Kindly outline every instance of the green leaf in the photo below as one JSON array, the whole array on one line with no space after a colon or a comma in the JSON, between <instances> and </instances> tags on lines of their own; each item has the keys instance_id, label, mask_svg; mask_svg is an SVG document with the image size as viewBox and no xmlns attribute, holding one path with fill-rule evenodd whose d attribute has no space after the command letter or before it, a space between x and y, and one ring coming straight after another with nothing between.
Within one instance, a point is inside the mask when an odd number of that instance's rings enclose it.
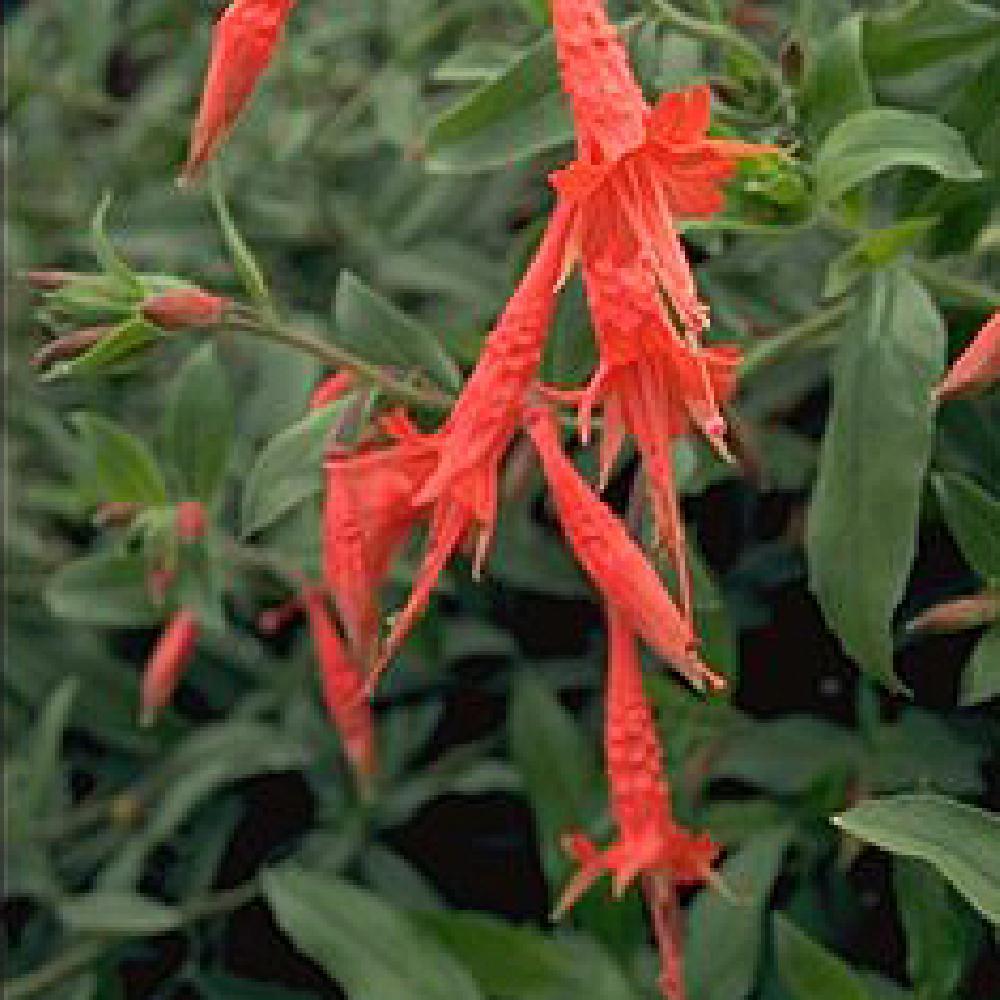
<instances>
[{"instance_id":1,"label":"green leaf","mask_svg":"<svg viewBox=\"0 0 1000 1000\"><path fill-rule=\"evenodd\" d=\"M403 313L349 271L341 275L336 294L334 340L357 355L374 364L423 372L445 388L455 391L461 389L462 379L457 366L434 333Z\"/></svg>"},{"instance_id":2,"label":"green leaf","mask_svg":"<svg viewBox=\"0 0 1000 1000\"><path fill-rule=\"evenodd\" d=\"M59 904L58 911L59 917L66 926L76 931L133 936L145 936L166 933L179 928L182 919L180 911L173 907L129 893L96 892L65 899Z\"/></svg>"},{"instance_id":3,"label":"green leaf","mask_svg":"<svg viewBox=\"0 0 1000 1000\"><path fill-rule=\"evenodd\" d=\"M871 1000L871 996L861 979L840 959L818 944L781 914L775 914L774 923L776 962L782 982L796 1000Z\"/></svg>"},{"instance_id":4,"label":"green leaf","mask_svg":"<svg viewBox=\"0 0 1000 1000\"><path fill-rule=\"evenodd\" d=\"M340 400L330 405L319 409L272 438L264 448L247 477L242 496L240 524L244 538L268 527L301 502L319 492L322 486L322 465L330 434L342 417L345 400Z\"/></svg>"},{"instance_id":5,"label":"green leaf","mask_svg":"<svg viewBox=\"0 0 1000 1000\"><path fill-rule=\"evenodd\" d=\"M749 839L741 850L728 858L721 872L722 880L737 898L731 899L718 892L706 890L697 897L689 913L685 966L689 994L703 1000L742 1000L751 993L756 982L763 944L765 907L774 882L780 872L785 851L790 841L790 832L785 826Z\"/></svg>"},{"instance_id":6,"label":"green leaf","mask_svg":"<svg viewBox=\"0 0 1000 1000\"><path fill-rule=\"evenodd\" d=\"M442 172L471 172L505 166L572 139L572 125L555 92L558 78L554 43L550 32L546 34L525 50L492 79L438 117L431 127L427 141L427 168Z\"/></svg>"},{"instance_id":7,"label":"green leaf","mask_svg":"<svg viewBox=\"0 0 1000 1000\"><path fill-rule=\"evenodd\" d=\"M218 362L214 342L208 341L189 357L172 383L168 399L165 423L165 435L172 462L180 473L184 489L190 496L209 502L213 499L225 475L234 426L234 406L227 373Z\"/></svg>"},{"instance_id":8,"label":"green leaf","mask_svg":"<svg viewBox=\"0 0 1000 1000\"><path fill-rule=\"evenodd\" d=\"M73 376L118 371L121 366L154 342L161 339L161 334L150 324L140 318L132 317L112 328L96 343L89 350L78 356L55 364L42 374L41 381L50 382Z\"/></svg>"},{"instance_id":9,"label":"green leaf","mask_svg":"<svg viewBox=\"0 0 1000 1000\"><path fill-rule=\"evenodd\" d=\"M953 996L961 981L971 952L970 944L977 944L974 926L970 926L970 914L944 879L925 863L904 858L896 858L893 866L895 890L907 944L907 968L909 976L916 987L918 1000L933 1000Z\"/></svg>"},{"instance_id":10,"label":"green leaf","mask_svg":"<svg viewBox=\"0 0 1000 1000\"><path fill-rule=\"evenodd\" d=\"M249 247L238 230L229 210L220 187L213 185L212 194L219 223L235 269L244 288L254 303L267 312L272 312L271 298L263 272Z\"/></svg>"},{"instance_id":11,"label":"green leaf","mask_svg":"<svg viewBox=\"0 0 1000 1000\"><path fill-rule=\"evenodd\" d=\"M144 443L120 426L97 414L81 412L73 415L72 420L81 438L81 469L85 488L97 502L131 502L146 505L158 505L167 502L167 491L163 476L155 460Z\"/></svg>"},{"instance_id":12,"label":"green leaf","mask_svg":"<svg viewBox=\"0 0 1000 1000\"><path fill-rule=\"evenodd\" d=\"M377 896L340 880L289 863L265 872L262 887L278 923L299 950L323 967L352 1000L479 1000L483 996L467 971L429 937L419 932L405 916L385 905Z\"/></svg>"},{"instance_id":13,"label":"green leaf","mask_svg":"<svg viewBox=\"0 0 1000 1000\"><path fill-rule=\"evenodd\" d=\"M63 741L79 688L79 677L71 676L65 679L53 693L47 702L33 734L28 782L25 794L25 803L19 807L32 816L43 814L55 805L59 788Z\"/></svg>"},{"instance_id":14,"label":"green leaf","mask_svg":"<svg viewBox=\"0 0 1000 1000\"><path fill-rule=\"evenodd\" d=\"M847 833L895 854L926 861L939 871L980 913L995 924L1000 923L1000 852L996 849L1000 840L1000 816L939 795L909 794L867 801L834 818L833 822Z\"/></svg>"},{"instance_id":15,"label":"green leaf","mask_svg":"<svg viewBox=\"0 0 1000 1000\"><path fill-rule=\"evenodd\" d=\"M110 191L105 193L93 217L91 224L91 241L94 252L104 270L123 285L136 300L142 297L142 287L139 279L115 249L105 231L106 218L112 202L112 195Z\"/></svg>"},{"instance_id":16,"label":"green leaf","mask_svg":"<svg viewBox=\"0 0 1000 1000\"><path fill-rule=\"evenodd\" d=\"M817 195L822 202L834 201L857 185L893 168L905 166L922 167L950 180L971 181L982 179L982 172L972 158L961 134L934 116L897 109L880 108L861 111L850 115L830 131L815 158Z\"/></svg>"},{"instance_id":17,"label":"green leaf","mask_svg":"<svg viewBox=\"0 0 1000 1000\"><path fill-rule=\"evenodd\" d=\"M591 816L594 794L598 786L598 773L592 750L583 732L571 715L561 706L548 686L532 672L520 671L513 680L508 715L508 741L511 757L520 772L538 824L541 848L547 874L557 878L565 869L565 862L559 849L558 838L566 829L583 827Z\"/></svg>"},{"instance_id":18,"label":"green leaf","mask_svg":"<svg viewBox=\"0 0 1000 1000\"><path fill-rule=\"evenodd\" d=\"M147 566L140 557L112 552L100 552L69 562L57 572L44 591L47 604L54 615L72 621L112 628L133 628L156 624L162 616L150 602L146 586Z\"/></svg>"},{"instance_id":19,"label":"green leaf","mask_svg":"<svg viewBox=\"0 0 1000 1000\"><path fill-rule=\"evenodd\" d=\"M818 475L809 514L807 544L811 589L819 601L827 622L859 665L891 688L902 688L893 672L892 617L904 591L914 556L923 482L932 447L933 421L927 399L943 369L945 332L941 316L923 288L903 269L875 273L848 319L834 369L834 401L821 452Z\"/></svg>"},{"instance_id":20,"label":"green leaf","mask_svg":"<svg viewBox=\"0 0 1000 1000\"><path fill-rule=\"evenodd\" d=\"M862 55L861 14L843 19L830 36L822 41L807 70L800 92L799 105L810 135L820 140L839 122L849 115L870 107L874 102Z\"/></svg>"},{"instance_id":21,"label":"green leaf","mask_svg":"<svg viewBox=\"0 0 1000 1000\"><path fill-rule=\"evenodd\" d=\"M464 965L477 981L483 993L501 1000L518 1000L542 990L549 989L570 978L573 968L571 955L556 941L533 928L513 926L494 916L470 912L422 912L411 917L418 927L432 935Z\"/></svg>"},{"instance_id":22,"label":"green leaf","mask_svg":"<svg viewBox=\"0 0 1000 1000\"><path fill-rule=\"evenodd\" d=\"M932 484L944 517L952 534L968 564L985 580L1000 579L1000 500L989 494L977 483L965 476L952 472L942 472L932 476Z\"/></svg>"},{"instance_id":23,"label":"green leaf","mask_svg":"<svg viewBox=\"0 0 1000 1000\"><path fill-rule=\"evenodd\" d=\"M1000 623L995 623L981 638L964 670L961 685L961 704L965 706L975 705L1000 696Z\"/></svg>"},{"instance_id":24,"label":"green leaf","mask_svg":"<svg viewBox=\"0 0 1000 1000\"><path fill-rule=\"evenodd\" d=\"M885 12L879 11L866 16L865 51L871 70L882 77L904 77L926 69L945 60L955 60L967 64L976 51L996 44L1000 37L1000 13L983 4L962 0L910 0Z\"/></svg>"}]
</instances>

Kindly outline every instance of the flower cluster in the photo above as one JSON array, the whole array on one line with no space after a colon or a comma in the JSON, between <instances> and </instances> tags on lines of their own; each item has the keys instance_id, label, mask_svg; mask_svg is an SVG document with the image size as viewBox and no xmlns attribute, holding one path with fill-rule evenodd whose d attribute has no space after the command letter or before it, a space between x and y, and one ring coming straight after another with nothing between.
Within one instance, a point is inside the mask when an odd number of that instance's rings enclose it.
<instances>
[{"instance_id":1,"label":"flower cluster","mask_svg":"<svg viewBox=\"0 0 1000 1000\"><path fill-rule=\"evenodd\" d=\"M577 158L551 177L556 203L531 263L486 340L477 364L442 426L425 432L402 410L386 411L356 445L331 450L326 459L322 541L324 588L304 584L296 604L306 612L322 669L325 700L356 771L368 777L374 766L372 720L367 698L426 606L444 567L460 548L472 552L477 577L484 567L498 516L501 466L515 438L526 433L538 457L562 532L606 607L610 647L606 707L606 761L617 840L602 851L580 833L567 834L565 845L579 866L556 911L561 915L603 873L610 873L616 893L640 880L662 956L662 994L675 1000L683 995L676 887L711 881L719 849L708 837L689 833L673 819L657 733L641 681L640 640L699 691L725 684L700 658L671 447L678 436L698 432L727 457L724 405L734 392L740 353L732 346L708 346L703 339L710 320L679 235L679 219L716 213L724 206L721 188L741 160L773 149L709 136L710 90L703 85L647 104L622 43L600 0L552 0L559 68L576 126ZM216 27L210 66L183 179L193 179L226 138L275 49L293 0L234 0ZM625 441L633 440L644 470L658 543L669 557L677 584L668 588L625 526L576 469L565 451L558 411L573 405L582 442L589 443L600 413L600 486L604 488ZM561 287L579 265L599 348L599 364L585 386L543 386L538 373ZM407 602L383 638L380 593L395 557L420 525L427 528L427 544ZM196 627L183 619L173 624L149 665L151 678L188 655ZM315 391L311 406L327 406L355 388L353 373L334 373ZM196 319L216 318L213 302ZM168 318L180 311L169 299Z\"/></svg>"}]
</instances>

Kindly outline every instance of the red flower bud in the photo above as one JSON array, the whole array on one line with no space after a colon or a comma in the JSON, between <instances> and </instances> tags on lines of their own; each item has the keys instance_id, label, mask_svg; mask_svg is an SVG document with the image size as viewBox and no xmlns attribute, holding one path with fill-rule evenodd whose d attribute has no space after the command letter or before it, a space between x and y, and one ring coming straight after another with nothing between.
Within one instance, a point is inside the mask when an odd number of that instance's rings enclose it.
<instances>
[{"instance_id":1,"label":"red flower bud","mask_svg":"<svg viewBox=\"0 0 1000 1000\"><path fill-rule=\"evenodd\" d=\"M161 710L169 704L185 668L191 659L199 631L199 623L194 611L185 607L175 615L161 634L146 664L142 680L142 712L141 721L144 726L150 724Z\"/></svg>"},{"instance_id":2,"label":"red flower bud","mask_svg":"<svg viewBox=\"0 0 1000 1000\"><path fill-rule=\"evenodd\" d=\"M298 615L302 610L302 602L296 597L279 605L266 609L259 614L257 621L257 629L263 635L269 637L275 637L284 631Z\"/></svg>"},{"instance_id":3,"label":"red flower bud","mask_svg":"<svg viewBox=\"0 0 1000 1000\"><path fill-rule=\"evenodd\" d=\"M323 379L314 391L309 401L309 409L317 409L337 401L353 388L355 383L355 378L352 372L348 370L335 372L335 373Z\"/></svg>"},{"instance_id":4,"label":"red flower bud","mask_svg":"<svg viewBox=\"0 0 1000 1000\"><path fill-rule=\"evenodd\" d=\"M110 326L103 325L78 330L55 339L44 345L32 356L31 363L33 367L44 368L56 362L73 359L85 353L102 340L114 329Z\"/></svg>"},{"instance_id":5,"label":"red flower bud","mask_svg":"<svg viewBox=\"0 0 1000 1000\"><path fill-rule=\"evenodd\" d=\"M150 570L147 576L146 583L151 600L158 605L164 602L168 591L175 578L175 571L164 566Z\"/></svg>"},{"instance_id":6,"label":"red flower bud","mask_svg":"<svg viewBox=\"0 0 1000 1000\"><path fill-rule=\"evenodd\" d=\"M1000 593L984 592L977 595L950 600L933 606L924 611L907 625L907 631L911 633L950 633L973 629L1000 620Z\"/></svg>"},{"instance_id":7,"label":"red flower bud","mask_svg":"<svg viewBox=\"0 0 1000 1000\"><path fill-rule=\"evenodd\" d=\"M206 530L206 516L205 509L202 503L198 501L184 501L177 504L175 524L178 538L184 542L194 542L204 537Z\"/></svg>"},{"instance_id":8,"label":"red flower bud","mask_svg":"<svg viewBox=\"0 0 1000 1000\"><path fill-rule=\"evenodd\" d=\"M199 289L186 289L166 292L146 299L141 310L145 320L165 330L181 330L194 328L215 326L222 321L227 304L227 300Z\"/></svg>"}]
</instances>

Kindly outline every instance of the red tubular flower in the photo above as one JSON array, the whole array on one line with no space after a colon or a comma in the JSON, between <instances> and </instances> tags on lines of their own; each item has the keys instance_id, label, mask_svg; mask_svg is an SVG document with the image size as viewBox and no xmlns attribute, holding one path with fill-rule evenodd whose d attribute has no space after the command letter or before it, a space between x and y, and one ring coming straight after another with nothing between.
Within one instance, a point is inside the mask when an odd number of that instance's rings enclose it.
<instances>
[{"instance_id":1,"label":"red tubular flower","mask_svg":"<svg viewBox=\"0 0 1000 1000\"><path fill-rule=\"evenodd\" d=\"M580 434L585 443L589 440L593 407L603 405L604 431L601 442L601 487L606 483L626 432L636 439L649 482L658 537L664 543L678 576L682 611L690 616L691 598L684 534L673 475L670 440L698 427L722 454L728 455L725 443L726 424L719 407L735 390L739 351L730 347L705 348L692 344L677 333L657 293L655 275L640 256L625 251L584 262L584 277L599 345L601 364L580 400ZM610 240L606 249L615 249Z\"/></svg>"},{"instance_id":2,"label":"red tubular flower","mask_svg":"<svg viewBox=\"0 0 1000 1000\"><path fill-rule=\"evenodd\" d=\"M934 398L938 401L981 391L1000 379L1000 310L985 324L971 343L956 361L944 379L935 389Z\"/></svg>"},{"instance_id":3,"label":"red tubular flower","mask_svg":"<svg viewBox=\"0 0 1000 1000\"><path fill-rule=\"evenodd\" d=\"M443 427L428 439L438 448L439 460L432 474L412 500L418 508L430 508L430 540L407 603L397 617L371 679L374 683L425 608L442 570L464 537L476 536L475 573L479 575L493 534L497 515L499 470L502 459L519 427L525 398L536 379L556 303L557 288L562 274L570 214L563 206L555 211L531 264L488 337L476 367Z\"/></svg>"},{"instance_id":4,"label":"red tubular flower","mask_svg":"<svg viewBox=\"0 0 1000 1000\"><path fill-rule=\"evenodd\" d=\"M261 75L266 68L280 39L284 24L296 0L234 0L223 13L214 29L211 55L199 112L193 129L188 159L182 171L181 182L186 183L193 181L225 140L250 97Z\"/></svg>"},{"instance_id":5,"label":"red tubular flower","mask_svg":"<svg viewBox=\"0 0 1000 1000\"><path fill-rule=\"evenodd\" d=\"M143 318L164 330L173 331L216 326L222 321L228 303L226 299L195 288L169 291L147 298L143 303L141 309Z\"/></svg>"},{"instance_id":6,"label":"red tubular flower","mask_svg":"<svg viewBox=\"0 0 1000 1000\"><path fill-rule=\"evenodd\" d=\"M106 324L77 330L54 339L43 346L31 357L32 367L43 368L60 361L70 360L81 356L112 333L114 328Z\"/></svg>"},{"instance_id":7,"label":"red tubular flower","mask_svg":"<svg viewBox=\"0 0 1000 1000\"><path fill-rule=\"evenodd\" d=\"M308 405L308 409L317 409L332 404L340 399L355 387L356 380L353 373L348 370L342 370L334 373L324 378L312 393Z\"/></svg>"},{"instance_id":8,"label":"red tubular flower","mask_svg":"<svg viewBox=\"0 0 1000 1000\"><path fill-rule=\"evenodd\" d=\"M707 310L701 301L674 222L678 215L703 216L718 212L724 203L718 185L732 176L738 160L774 150L770 147L707 137L711 93L706 85L665 95L655 107L648 107L630 68L627 53L600 0L553 0L553 22L562 81L572 106L577 133L578 160L552 177L559 194L576 211L575 234L571 246L585 260L599 254L605 241L626 231L636 251L645 253L682 328L693 337L707 325Z\"/></svg>"},{"instance_id":9,"label":"red tubular flower","mask_svg":"<svg viewBox=\"0 0 1000 1000\"><path fill-rule=\"evenodd\" d=\"M150 724L159 712L168 705L192 656L199 631L199 622L195 612L189 608L182 608L170 621L160 636L145 666L141 685L142 725Z\"/></svg>"},{"instance_id":10,"label":"red tubular flower","mask_svg":"<svg viewBox=\"0 0 1000 1000\"><path fill-rule=\"evenodd\" d=\"M373 663L378 643L380 612L379 592L394 558L419 521L429 515L428 507L413 502L437 463L436 441L416 430L402 412L395 412L382 419L382 427L395 439L389 445L357 452L332 454L327 459L322 541L324 578L333 596L356 660L367 668Z\"/></svg>"},{"instance_id":11,"label":"red tubular flower","mask_svg":"<svg viewBox=\"0 0 1000 1000\"><path fill-rule=\"evenodd\" d=\"M306 587L301 594L320 668L324 701L331 720L339 732L347 756L360 780L365 783L374 775L376 767L373 715L364 692L364 675L348 654L330 617L323 594L315 587Z\"/></svg>"},{"instance_id":12,"label":"red tubular flower","mask_svg":"<svg viewBox=\"0 0 1000 1000\"><path fill-rule=\"evenodd\" d=\"M565 837L565 847L581 866L565 890L553 916L558 920L604 872L611 875L615 895L619 895L640 875L661 957L660 989L667 1000L684 1000L679 913L675 887L715 880L713 867L720 850L706 835L694 835L677 824L671 814L669 791L663 769L662 754L651 711L642 689L641 674L635 634L625 615L609 606L609 658L605 726L606 765L611 795L611 810L619 839L602 851L579 832Z\"/></svg>"},{"instance_id":13,"label":"red tubular flower","mask_svg":"<svg viewBox=\"0 0 1000 1000\"><path fill-rule=\"evenodd\" d=\"M622 524L613 513L593 492L564 453L554 419L547 406L533 405L527 413L528 430L537 450L562 529L582 566L609 605L644 641L696 687L723 687L725 682L701 662L696 652L697 642L690 622L679 610L658 576Z\"/></svg>"}]
</instances>

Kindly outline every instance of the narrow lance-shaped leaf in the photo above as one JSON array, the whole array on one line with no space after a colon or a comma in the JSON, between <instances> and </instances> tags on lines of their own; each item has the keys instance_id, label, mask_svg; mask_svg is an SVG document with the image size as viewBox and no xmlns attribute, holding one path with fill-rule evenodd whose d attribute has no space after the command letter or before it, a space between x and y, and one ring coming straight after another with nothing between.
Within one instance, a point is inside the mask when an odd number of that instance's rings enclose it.
<instances>
[{"instance_id":1,"label":"narrow lance-shaped leaf","mask_svg":"<svg viewBox=\"0 0 1000 1000\"><path fill-rule=\"evenodd\" d=\"M214 344L210 340L190 356L172 384L165 421L166 438L172 460L181 477L185 493L207 502L212 500L225 474L234 424L234 406L227 374L218 361Z\"/></svg>"},{"instance_id":2,"label":"narrow lance-shaped leaf","mask_svg":"<svg viewBox=\"0 0 1000 1000\"><path fill-rule=\"evenodd\" d=\"M923 482L932 447L933 423L927 398L944 365L944 326L938 311L924 289L904 270L896 268L873 275L848 320L833 373L834 397L809 516L807 546L811 589L818 599L828 623L860 666L891 687L901 687L893 672L892 617L904 591L914 556Z\"/></svg>"},{"instance_id":3,"label":"narrow lance-shaped leaf","mask_svg":"<svg viewBox=\"0 0 1000 1000\"><path fill-rule=\"evenodd\" d=\"M847 833L890 852L931 863L984 917L1000 925L1000 852L996 849L1000 840L1000 816L936 794L906 794L886 798L869 800L834 818L833 822Z\"/></svg>"},{"instance_id":4,"label":"narrow lance-shaped leaf","mask_svg":"<svg viewBox=\"0 0 1000 1000\"><path fill-rule=\"evenodd\" d=\"M776 914L774 920L776 961L781 981L796 1000L872 1000L871 995L862 981L847 964L821 946L781 914Z\"/></svg>"},{"instance_id":5,"label":"narrow lance-shaped leaf","mask_svg":"<svg viewBox=\"0 0 1000 1000\"><path fill-rule=\"evenodd\" d=\"M335 304L335 330L332 338L355 354L377 365L401 367L407 374L422 373L446 388L456 392L461 386L461 372L434 333L402 312L350 272L343 272L338 285Z\"/></svg>"},{"instance_id":6,"label":"narrow lance-shaped leaf","mask_svg":"<svg viewBox=\"0 0 1000 1000\"><path fill-rule=\"evenodd\" d=\"M105 228L106 218L112 202L112 193L106 191L91 222L91 239L94 252L105 271L116 279L137 299L142 296L142 287L138 278L115 249L107 235Z\"/></svg>"},{"instance_id":7,"label":"narrow lance-shaped leaf","mask_svg":"<svg viewBox=\"0 0 1000 1000\"><path fill-rule=\"evenodd\" d=\"M978 704L1000 696L1000 623L995 623L981 638L964 670L961 685L961 704L966 706Z\"/></svg>"},{"instance_id":8,"label":"narrow lance-shaped leaf","mask_svg":"<svg viewBox=\"0 0 1000 1000\"><path fill-rule=\"evenodd\" d=\"M942 472L931 478L935 493L950 531L970 566L986 580L1000 580L1000 498L992 496L974 481L958 473Z\"/></svg>"},{"instance_id":9,"label":"narrow lance-shaped leaf","mask_svg":"<svg viewBox=\"0 0 1000 1000\"><path fill-rule=\"evenodd\" d=\"M351 1000L479 1000L483 997L469 973L428 936L419 932L412 923L373 894L345 882L288 863L264 873L263 890L280 926L300 951L319 964L341 986Z\"/></svg>"},{"instance_id":10,"label":"narrow lance-shaped leaf","mask_svg":"<svg viewBox=\"0 0 1000 1000\"><path fill-rule=\"evenodd\" d=\"M219 186L214 183L212 191L213 199L223 236L240 280L250 297L261 308L270 313L272 306L266 281L262 270L249 247L237 228Z\"/></svg>"}]
</instances>

